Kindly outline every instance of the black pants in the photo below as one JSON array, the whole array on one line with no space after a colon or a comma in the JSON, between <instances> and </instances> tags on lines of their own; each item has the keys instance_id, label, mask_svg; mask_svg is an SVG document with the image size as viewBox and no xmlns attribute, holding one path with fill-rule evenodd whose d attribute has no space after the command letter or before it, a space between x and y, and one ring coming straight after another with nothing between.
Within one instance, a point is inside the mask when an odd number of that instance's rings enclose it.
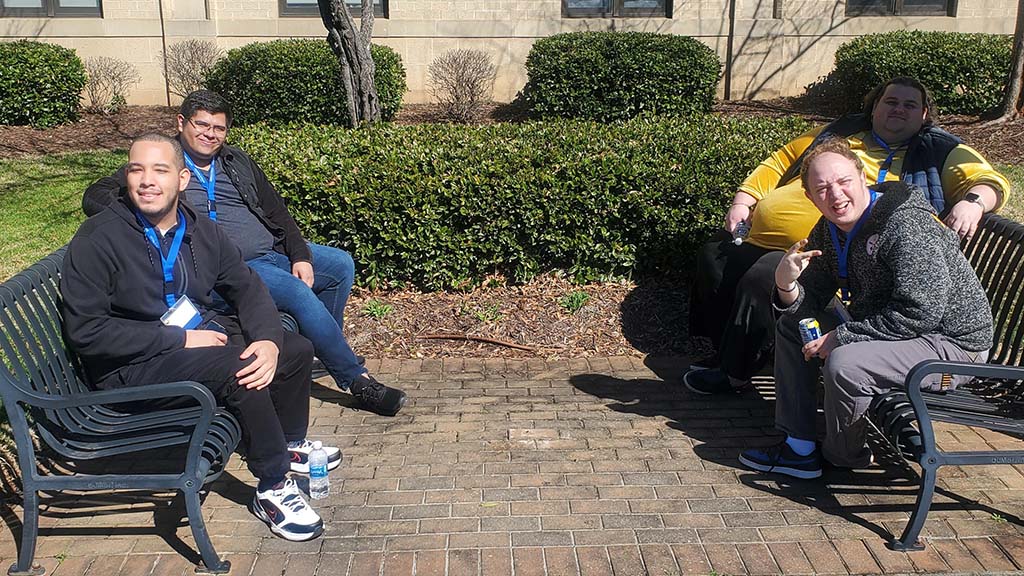
<instances>
[{"instance_id":1,"label":"black pants","mask_svg":"<svg viewBox=\"0 0 1024 576\"><path fill-rule=\"evenodd\" d=\"M696 275L690 301L690 335L710 337L720 357L720 366L729 376L745 380L759 372L770 359L775 327L775 316L771 302L775 270L784 253L746 243L736 246L728 232L720 230L698 252Z\"/></svg>"},{"instance_id":2,"label":"black pants","mask_svg":"<svg viewBox=\"0 0 1024 576\"><path fill-rule=\"evenodd\" d=\"M249 470L260 480L276 482L284 479L290 467L286 443L304 439L308 428L311 370L313 352L311 343L301 335L285 332L274 379L270 385L260 390L251 390L238 385L235 373L254 359L238 359L245 347L240 334L234 333L235 326L227 326L230 337L228 345L224 346L182 349L160 355L144 362L124 367L96 383L97 388L104 389L127 386L139 386L178 381L194 381L209 388L219 402L238 418L243 430L243 438Z\"/></svg>"}]
</instances>

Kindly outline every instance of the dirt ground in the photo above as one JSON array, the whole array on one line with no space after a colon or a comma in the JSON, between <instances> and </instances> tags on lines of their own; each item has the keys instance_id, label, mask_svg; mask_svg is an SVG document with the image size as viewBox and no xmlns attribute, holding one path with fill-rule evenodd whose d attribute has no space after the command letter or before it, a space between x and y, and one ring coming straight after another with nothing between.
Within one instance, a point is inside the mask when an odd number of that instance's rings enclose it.
<instances>
[{"instance_id":1,"label":"dirt ground","mask_svg":"<svg viewBox=\"0 0 1024 576\"><path fill-rule=\"evenodd\" d=\"M681 281L670 279L644 279L577 286L560 277L548 274L522 286L499 285L463 293L377 292L355 289L346 320L346 331L355 350L367 356L392 358L497 356L559 358L625 355L701 355L703 344L687 337L687 295ZM13 158L94 149L125 149L131 136L148 130L174 134L175 109L158 106L138 106L116 115L85 114L77 123L45 130L22 127L0 126L0 158ZM976 118L952 116L939 119L941 125L963 138L993 162L1018 163L1024 145L1024 121L990 127ZM828 121L828 117L802 106L797 99L780 99L768 101L718 103L715 111L729 115L760 116L802 115L814 122ZM438 120L438 110L432 105L406 105L396 121L405 125ZM481 122L517 121L524 117L521 110L509 105L492 104ZM573 311L562 303L571 292L586 292L586 304Z\"/></svg>"}]
</instances>

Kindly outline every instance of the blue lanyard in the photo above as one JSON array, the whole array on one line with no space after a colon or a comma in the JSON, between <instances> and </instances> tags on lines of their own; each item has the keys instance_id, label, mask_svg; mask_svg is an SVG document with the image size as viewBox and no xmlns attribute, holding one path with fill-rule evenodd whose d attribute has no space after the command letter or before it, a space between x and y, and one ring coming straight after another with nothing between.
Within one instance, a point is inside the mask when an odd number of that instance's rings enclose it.
<instances>
[{"instance_id":1,"label":"blue lanyard","mask_svg":"<svg viewBox=\"0 0 1024 576\"><path fill-rule=\"evenodd\" d=\"M199 182L206 190L207 194L209 219L217 222L217 214L215 196L216 175L215 168L215 159L211 160L208 180L187 153L183 153L185 163L190 170L196 177Z\"/></svg>"},{"instance_id":2,"label":"blue lanyard","mask_svg":"<svg viewBox=\"0 0 1024 576\"><path fill-rule=\"evenodd\" d=\"M888 154L887 158L880 164L878 176L876 180L876 185L884 182L894 157L896 151L888 146L877 134L873 129L871 133L876 143L882 147Z\"/></svg>"},{"instance_id":3,"label":"blue lanyard","mask_svg":"<svg viewBox=\"0 0 1024 576\"><path fill-rule=\"evenodd\" d=\"M843 243L840 243L838 236L838 229L834 223L830 222L828 224L832 242L837 254L838 262L840 285L842 292L842 298L844 302L850 302L850 294L847 286L848 272L848 259L849 249L857 233L870 216L878 196L877 191L871 190L871 197L869 205L848 235Z\"/></svg>"},{"instance_id":4,"label":"blue lanyard","mask_svg":"<svg viewBox=\"0 0 1024 576\"><path fill-rule=\"evenodd\" d=\"M172 308L177 299L174 287L174 267L186 230L186 222L182 212L179 208L177 212L178 220L178 226L166 257L164 256L159 236L153 226L136 209L136 217L143 228L147 239L156 249L160 257L163 277L165 298L168 308Z\"/></svg>"}]
</instances>

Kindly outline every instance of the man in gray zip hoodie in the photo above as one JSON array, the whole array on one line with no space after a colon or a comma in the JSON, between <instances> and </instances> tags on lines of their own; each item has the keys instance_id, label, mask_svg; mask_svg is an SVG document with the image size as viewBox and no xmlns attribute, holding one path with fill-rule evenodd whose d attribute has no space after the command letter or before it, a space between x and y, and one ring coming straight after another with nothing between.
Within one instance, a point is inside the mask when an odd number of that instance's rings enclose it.
<instances>
[{"instance_id":1,"label":"man in gray zip hoodie","mask_svg":"<svg viewBox=\"0 0 1024 576\"><path fill-rule=\"evenodd\" d=\"M812 150L804 161L801 176L806 194L823 215L806 239L790 247L775 271L774 305L781 315L776 328L776 427L788 436L778 446L744 451L739 460L752 469L811 479L821 475L822 456L836 466L856 468L870 465L873 456L865 444L865 413L874 394L902 385L911 368L925 359L984 362L992 343L993 320L984 290L959 248L959 237L939 222L933 208L912 185L894 181L868 188L861 163L844 139L831 138ZM816 388L820 372L824 379L826 435L820 450L815 441ZM849 320L841 324L825 308L838 290L848 304ZM797 322L814 317L821 323L823 336L804 344ZM924 383L926 387L955 386L957 381L940 382L938 377Z\"/></svg>"}]
</instances>

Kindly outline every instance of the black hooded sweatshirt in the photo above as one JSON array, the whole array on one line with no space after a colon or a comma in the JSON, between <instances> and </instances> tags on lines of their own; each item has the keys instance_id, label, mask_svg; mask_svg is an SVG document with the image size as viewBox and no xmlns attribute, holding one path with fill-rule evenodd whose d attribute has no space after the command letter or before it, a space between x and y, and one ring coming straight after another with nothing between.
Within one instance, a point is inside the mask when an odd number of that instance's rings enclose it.
<instances>
[{"instance_id":1,"label":"black hooded sweatshirt","mask_svg":"<svg viewBox=\"0 0 1024 576\"><path fill-rule=\"evenodd\" d=\"M61 287L66 335L71 346L81 358L90 381L96 383L124 366L144 362L159 355L184 348L185 329L163 325L159 318L167 311L160 255L146 237L128 197L123 194L106 209L85 221L70 242L62 268ZM238 249L213 222L205 218L198 218L186 203L178 202L186 222L186 232L174 269L174 287L177 297L186 294L206 319L211 317L212 290L216 290L237 311L239 324L246 342L269 340L282 347L283 334L276 308L267 289L260 279L242 260ZM175 227L166 234L165 245L173 236Z\"/></svg>"}]
</instances>

